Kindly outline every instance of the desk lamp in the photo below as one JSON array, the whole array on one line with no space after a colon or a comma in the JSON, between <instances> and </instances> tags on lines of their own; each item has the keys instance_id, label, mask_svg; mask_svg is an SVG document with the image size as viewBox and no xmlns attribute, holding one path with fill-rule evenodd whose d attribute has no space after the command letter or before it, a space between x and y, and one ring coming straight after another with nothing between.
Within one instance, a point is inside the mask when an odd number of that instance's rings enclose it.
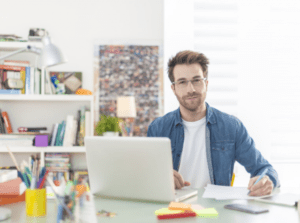
<instances>
[{"instance_id":1,"label":"desk lamp","mask_svg":"<svg viewBox=\"0 0 300 223\"><path fill-rule=\"evenodd\" d=\"M124 136L132 136L133 134L133 125L134 119L136 116L136 109L135 100L134 96L123 96L121 97L117 97L117 117L126 119L125 120L126 126L127 127L123 126L123 123L120 123L120 126L122 130Z\"/></svg>"}]
</instances>

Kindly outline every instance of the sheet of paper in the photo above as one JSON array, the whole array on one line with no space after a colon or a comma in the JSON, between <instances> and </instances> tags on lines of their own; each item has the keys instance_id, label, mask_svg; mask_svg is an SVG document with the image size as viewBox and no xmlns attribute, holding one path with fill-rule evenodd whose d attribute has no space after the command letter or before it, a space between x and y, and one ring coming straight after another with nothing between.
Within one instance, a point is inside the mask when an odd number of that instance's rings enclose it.
<instances>
[{"instance_id":1,"label":"sheet of paper","mask_svg":"<svg viewBox=\"0 0 300 223\"><path fill-rule=\"evenodd\" d=\"M223 186L208 184L203 195L203 198L214 198L217 200L224 200L243 199L248 199L261 198L270 196L271 195L261 196L255 196L257 197L249 196L247 195L249 191L246 187L237 187Z\"/></svg>"}]
</instances>

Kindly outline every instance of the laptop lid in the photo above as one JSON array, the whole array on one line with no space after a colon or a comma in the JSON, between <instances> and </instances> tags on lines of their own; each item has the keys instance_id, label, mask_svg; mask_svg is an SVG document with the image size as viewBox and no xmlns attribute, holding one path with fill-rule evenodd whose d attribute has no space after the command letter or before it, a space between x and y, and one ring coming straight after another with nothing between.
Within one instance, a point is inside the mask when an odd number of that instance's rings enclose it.
<instances>
[{"instance_id":1,"label":"laptop lid","mask_svg":"<svg viewBox=\"0 0 300 223\"><path fill-rule=\"evenodd\" d=\"M158 201L167 202L175 200L175 194L173 174L173 169L171 153L171 143L169 138L159 137L113 137L91 136L85 138L86 155L91 189L93 194L108 197L131 199Z\"/></svg>"}]
</instances>

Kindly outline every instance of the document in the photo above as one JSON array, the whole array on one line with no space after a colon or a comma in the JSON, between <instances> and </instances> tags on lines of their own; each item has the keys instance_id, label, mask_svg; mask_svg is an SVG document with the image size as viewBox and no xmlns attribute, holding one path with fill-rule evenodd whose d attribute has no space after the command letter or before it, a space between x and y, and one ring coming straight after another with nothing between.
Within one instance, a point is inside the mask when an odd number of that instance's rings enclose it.
<instances>
[{"instance_id":1,"label":"document","mask_svg":"<svg viewBox=\"0 0 300 223\"><path fill-rule=\"evenodd\" d=\"M251 196L247 195L249 191L247 188L248 187L237 187L223 186L208 184L206 188L205 186L205 191L203 195L203 198L213 198L217 200L224 200L243 199L250 199L259 198L268 197L273 195L273 193L269 195L261 196Z\"/></svg>"}]
</instances>

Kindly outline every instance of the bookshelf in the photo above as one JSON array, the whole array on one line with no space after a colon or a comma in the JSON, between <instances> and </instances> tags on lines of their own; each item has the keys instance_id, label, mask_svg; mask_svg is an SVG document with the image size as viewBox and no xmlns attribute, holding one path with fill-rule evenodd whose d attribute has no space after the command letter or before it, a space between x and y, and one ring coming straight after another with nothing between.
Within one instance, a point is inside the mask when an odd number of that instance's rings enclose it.
<instances>
[{"instance_id":1,"label":"bookshelf","mask_svg":"<svg viewBox=\"0 0 300 223\"><path fill-rule=\"evenodd\" d=\"M77 118L79 109L83 106L90 111L91 117L90 130L92 135L94 134L93 113L94 109L93 104L93 95L33 95L8 95L0 94L0 109L7 112L12 126L13 132L19 132L16 130L20 127L47 127L47 132L52 132L54 123L61 123L64 119L66 122L67 115L72 115ZM56 153L65 152L71 154L71 169L86 169L85 147L78 146L72 147L63 147L59 146L49 147L30 147L10 146L11 151L13 152L19 164L24 160L28 161L29 156L39 153L42 160L45 156L45 153L50 152ZM0 55L4 55L12 51L31 45L41 48L44 46L39 42L0 42ZM0 162L1 166L10 166L14 164L7 152L7 148L0 145ZM36 55L32 53L25 53L22 55L15 55L8 59L15 60L28 60L32 64L34 64L36 59ZM4 61L0 61L1 65Z\"/></svg>"}]
</instances>

